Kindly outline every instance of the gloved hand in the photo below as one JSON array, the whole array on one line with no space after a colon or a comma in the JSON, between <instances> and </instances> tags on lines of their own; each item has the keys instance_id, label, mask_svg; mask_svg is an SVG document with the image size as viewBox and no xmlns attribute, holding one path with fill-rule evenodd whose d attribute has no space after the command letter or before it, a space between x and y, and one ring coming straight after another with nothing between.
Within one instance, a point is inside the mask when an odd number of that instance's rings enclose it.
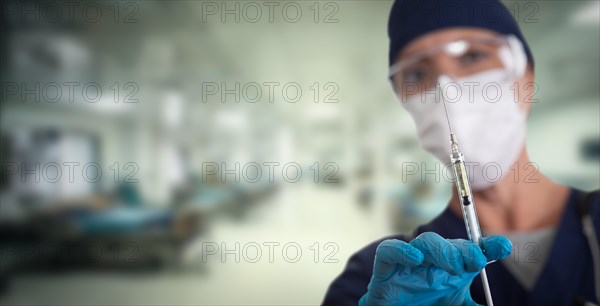
<instances>
[{"instance_id":1,"label":"gloved hand","mask_svg":"<svg viewBox=\"0 0 600 306\"><path fill-rule=\"evenodd\" d=\"M508 257L512 251L512 243L503 236L492 236L481 239L483 247L486 251L485 256L480 247L470 241L461 239L445 239L433 232L424 232L409 243L393 239L383 241L378 247L376 252L372 278L368 286L368 292L359 300L359 305L363 306L378 305L477 305L471 298L469 288L472 281L486 265L488 260L498 260Z\"/></svg>"}]
</instances>

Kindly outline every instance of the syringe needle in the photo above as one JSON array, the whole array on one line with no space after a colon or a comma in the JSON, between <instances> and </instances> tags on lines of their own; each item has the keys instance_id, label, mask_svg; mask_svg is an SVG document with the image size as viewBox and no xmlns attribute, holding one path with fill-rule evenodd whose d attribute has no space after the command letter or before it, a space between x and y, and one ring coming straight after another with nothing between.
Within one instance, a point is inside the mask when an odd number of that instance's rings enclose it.
<instances>
[{"instance_id":1,"label":"syringe needle","mask_svg":"<svg viewBox=\"0 0 600 306\"><path fill-rule=\"evenodd\" d=\"M442 102L444 107L445 113L447 119L448 127L449 125L450 134L453 134L453 131L450 122L449 116L447 110L445 99L443 93L443 91L439 83L438 82L437 86L440 92L441 98L442 98Z\"/></svg>"}]
</instances>

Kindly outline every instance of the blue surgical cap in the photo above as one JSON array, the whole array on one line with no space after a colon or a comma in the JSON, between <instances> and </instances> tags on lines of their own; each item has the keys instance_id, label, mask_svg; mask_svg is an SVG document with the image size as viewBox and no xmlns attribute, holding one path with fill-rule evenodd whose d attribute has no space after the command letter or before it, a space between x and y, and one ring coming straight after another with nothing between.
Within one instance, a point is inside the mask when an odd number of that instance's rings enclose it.
<instances>
[{"instance_id":1,"label":"blue surgical cap","mask_svg":"<svg viewBox=\"0 0 600 306\"><path fill-rule=\"evenodd\" d=\"M398 54L409 42L422 35L433 31L453 27L473 27L491 30L501 34L512 34L520 40L523 46L529 62L533 66L533 56L514 18L505 6L499 0L468 0L462 1L440 0L395 0L391 10L388 26L388 35L390 40L389 57L389 66L393 65Z\"/></svg>"}]
</instances>

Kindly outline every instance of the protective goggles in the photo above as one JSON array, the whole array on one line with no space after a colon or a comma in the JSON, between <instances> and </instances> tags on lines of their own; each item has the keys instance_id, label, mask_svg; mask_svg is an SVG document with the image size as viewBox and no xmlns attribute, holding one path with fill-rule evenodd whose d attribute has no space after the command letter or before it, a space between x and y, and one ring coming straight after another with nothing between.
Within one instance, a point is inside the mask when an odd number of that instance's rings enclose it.
<instances>
[{"instance_id":1,"label":"protective goggles","mask_svg":"<svg viewBox=\"0 0 600 306\"><path fill-rule=\"evenodd\" d=\"M521 42L513 35L486 38L457 40L436 46L405 58L390 67L389 76L396 93L404 99L433 89L440 75L445 74L457 79L492 70L502 70L506 79L513 79L523 75L527 60Z\"/></svg>"}]
</instances>

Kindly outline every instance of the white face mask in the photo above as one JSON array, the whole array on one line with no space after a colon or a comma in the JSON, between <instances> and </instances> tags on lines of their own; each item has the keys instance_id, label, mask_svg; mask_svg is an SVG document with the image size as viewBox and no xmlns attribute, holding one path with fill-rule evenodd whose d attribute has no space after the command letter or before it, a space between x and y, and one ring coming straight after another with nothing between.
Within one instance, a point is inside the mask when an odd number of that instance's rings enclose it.
<instances>
[{"instance_id":1,"label":"white face mask","mask_svg":"<svg viewBox=\"0 0 600 306\"><path fill-rule=\"evenodd\" d=\"M439 87L417 97L412 97L402 104L412 116L416 126L421 145L443 163L448 165L450 158L450 150L449 129L440 93L445 99L449 118L460 148L464 155L473 190L481 190L489 187L508 174L513 163L517 161L524 145L526 133L526 117L524 112L520 110L513 89L513 80L506 80L504 71L493 70L456 80L443 75L439 77Z\"/></svg>"}]
</instances>

